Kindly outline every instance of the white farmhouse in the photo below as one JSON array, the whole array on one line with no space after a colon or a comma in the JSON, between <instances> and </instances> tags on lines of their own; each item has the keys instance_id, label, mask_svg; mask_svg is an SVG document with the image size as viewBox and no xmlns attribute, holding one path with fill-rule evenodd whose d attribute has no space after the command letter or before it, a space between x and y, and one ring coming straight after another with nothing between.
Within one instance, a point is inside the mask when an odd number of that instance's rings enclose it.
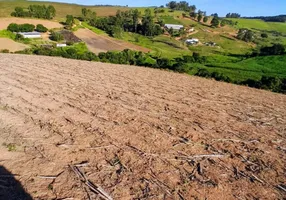
<instances>
[{"instance_id":1,"label":"white farmhouse","mask_svg":"<svg viewBox=\"0 0 286 200\"><path fill-rule=\"evenodd\" d=\"M25 38L41 38L41 33L37 32L19 32L19 34L20 34Z\"/></svg>"},{"instance_id":2,"label":"white farmhouse","mask_svg":"<svg viewBox=\"0 0 286 200\"><path fill-rule=\"evenodd\" d=\"M164 27L168 29L172 29L171 28L174 30L179 30L184 28L184 26L183 25L171 24L165 24L165 26Z\"/></svg>"}]
</instances>

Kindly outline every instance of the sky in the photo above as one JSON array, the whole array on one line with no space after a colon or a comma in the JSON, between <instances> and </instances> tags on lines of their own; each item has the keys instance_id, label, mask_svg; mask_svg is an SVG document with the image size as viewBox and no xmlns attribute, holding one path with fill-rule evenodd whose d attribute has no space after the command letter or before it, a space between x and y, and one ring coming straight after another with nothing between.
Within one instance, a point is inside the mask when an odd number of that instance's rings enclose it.
<instances>
[{"instance_id":1,"label":"sky","mask_svg":"<svg viewBox=\"0 0 286 200\"><path fill-rule=\"evenodd\" d=\"M228 12L234 12L239 13L243 16L270 16L282 14L286 14L286 0L191 0L186 2L188 2L192 5L196 5L197 8L207 12L207 14L217 13L221 16L225 16ZM98 4L120 5L132 7L155 6L165 5L169 0L48 0L53 1L70 3L74 3L84 5L100 5Z\"/></svg>"}]
</instances>

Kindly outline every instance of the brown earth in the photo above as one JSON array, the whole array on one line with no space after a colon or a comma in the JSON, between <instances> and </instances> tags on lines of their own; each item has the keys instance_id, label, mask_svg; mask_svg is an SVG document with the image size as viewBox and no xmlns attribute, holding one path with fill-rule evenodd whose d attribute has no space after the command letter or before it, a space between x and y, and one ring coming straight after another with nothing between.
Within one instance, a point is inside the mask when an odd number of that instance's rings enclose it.
<instances>
[{"instance_id":1,"label":"brown earth","mask_svg":"<svg viewBox=\"0 0 286 200\"><path fill-rule=\"evenodd\" d=\"M19 43L7 38L0 38L0 50L8 49L11 53L12 52L23 50L29 47L30 46L20 43Z\"/></svg>"},{"instance_id":2,"label":"brown earth","mask_svg":"<svg viewBox=\"0 0 286 200\"><path fill-rule=\"evenodd\" d=\"M75 32L75 35L81 39L86 43L89 50L97 54L101 52L105 52L114 50L118 50L121 51L125 49L130 49L138 51L147 52L151 51L150 50L146 48L139 46L123 41L117 40L113 38L106 36L97 34L88 29L80 29Z\"/></svg>"},{"instance_id":3,"label":"brown earth","mask_svg":"<svg viewBox=\"0 0 286 200\"><path fill-rule=\"evenodd\" d=\"M34 199L95 199L95 195L76 175L79 169L83 175L82 180L88 179L115 199L281 199L285 198L286 148L286 96L278 94L186 75L141 67L125 66L39 56L0 54L0 164L12 173ZM6 176L0 183L0 196L7 191L3 185L13 176Z\"/></svg>"},{"instance_id":4,"label":"brown earth","mask_svg":"<svg viewBox=\"0 0 286 200\"><path fill-rule=\"evenodd\" d=\"M64 26L60 24L60 23L47 20L36 19L22 18L11 17L7 18L0 18L0 30L2 29L6 29L10 23L14 23L21 24L27 23L32 24L36 26L37 24L41 24L48 28L49 29L56 28L60 28Z\"/></svg>"}]
</instances>

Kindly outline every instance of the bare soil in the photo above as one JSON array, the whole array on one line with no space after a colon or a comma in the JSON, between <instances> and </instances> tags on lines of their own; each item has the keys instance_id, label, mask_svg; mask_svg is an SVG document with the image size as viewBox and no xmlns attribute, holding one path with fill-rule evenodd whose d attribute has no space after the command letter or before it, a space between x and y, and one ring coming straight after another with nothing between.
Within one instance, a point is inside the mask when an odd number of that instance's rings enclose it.
<instances>
[{"instance_id":1,"label":"bare soil","mask_svg":"<svg viewBox=\"0 0 286 200\"><path fill-rule=\"evenodd\" d=\"M149 52L150 50L146 48L139 46L123 41L117 40L113 38L107 36L99 35L95 33L88 29L80 29L75 32L75 35L84 41L87 45L89 50L97 54L101 52L105 52L114 50L118 50L121 51L125 49L130 49L145 52Z\"/></svg>"},{"instance_id":2,"label":"bare soil","mask_svg":"<svg viewBox=\"0 0 286 200\"><path fill-rule=\"evenodd\" d=\"M48 28L49 29L56 28L60 28L64 26L60 24L60 23L47 20L37 19L21 18L12 17L8 18L0 18L0 30L2 29L6 29L10 23L14 23L21 24L27 23L32 24L36 26L37 24L41 24Z\"/></svg>"},{"instance_id":3,"label":"bare soil","mask_svg":"<svg viewBox=\"0 0 286 200\"><path fill-rule=\"evenodd\" d=\"M84 184L86 179L100 187L114 199L270 199L285 199L286 147L286 96L278 94L186 75L141 67L115 65L50 57L20 55L0 54L0 164L12 173L34 199L95 199L96 195ZM80 170L84 176L79 178L74 171ZM0 194L6 190L0 187Z\"/></svg>"},{"instance_id":4,"label":"bare soil","mask_svg":"<svg viewBox=\"0 0 286 200\"><path fill-rule=\"evenodd\" d=\"M8 49L11 53L12 52L23 50L29 47L30 46L20 43L16 42L8 38L0 38L0 50Z\"/></svg>"}]
</instances>

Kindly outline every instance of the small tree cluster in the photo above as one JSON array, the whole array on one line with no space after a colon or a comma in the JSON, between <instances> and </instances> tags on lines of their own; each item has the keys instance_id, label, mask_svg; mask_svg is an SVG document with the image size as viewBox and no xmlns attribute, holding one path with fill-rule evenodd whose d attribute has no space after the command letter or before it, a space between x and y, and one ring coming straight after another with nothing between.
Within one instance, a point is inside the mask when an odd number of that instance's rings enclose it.
<instances>
[{"instance_id":1,"label":"small tree cluster","mask_svg":"<svg viewBox=\"0 0 286 200\"><path fill-rule=\"evenodd\" d=\"M175 2L177 1L171 1L165 5L167 6L167 7L172 10L178 10L188 12L192 12L192 11L194 12L196 10L196 6L194 5L189 5L189 3L185 1Z\"/></svg>"},{"instance_id":2,"label":"small tree cluster","mask_svg":"<svg viewBox=\"0 0 286 200\"><path fill-rule=\"evenodd\" d=\"M285 46L284 46L281 44L275 44L269 47L262 47L260 50L260 55L284 55L286 53L285 50Z\"/></svg>"},{"instance_id":3,"label":"small tree cluster","mask_svg":"<svg viewBox=\"0 0 286 200\"><path fill-rule=\"evenodd\" d=\"M48 19L52 19L55 17L56 13L56 12L55 8L51 5L47 6L43 5L31 5L27 8L29 9L25 9L21 7L16 7L14 11L14 12L11 13L11 16L18 17L30 17Z\"/></svg>"},{"instance_id":4,"label":"small tree cluster","mask_svg":"<svg viewBox=\"0 0 286 200\"><path fill-rule=\"evenodd\" d=\"M119 11L118 10L115 16L112 16L99 18L94 21L90 22L90 25L94 26L108 33L110 36L120 38L123 31L133 32L141 34L147 36L154 36L159 35L163 33L163 29L159 25L154 22L154 17L151 13L151 9L146 9L144 14L142 17L140 12L136 9L135 10L131 10L123 12Z\"/></svg>"},{"instance_id":5,"label":"small tree cluster","mask_svg":"<svg viewBox=\"0 0 286 200\"><path fill-rule=\"evenodd\" d=\"M219 18L215 16L214 16L211 22L212 27L219 27L220 23Z\"/></svg>"},{"instance_id":6,"label":"small tree cluster","mask_svg":"<svg viewBox=\"0 0 286 200\"><path fill-rule=\"evenodd\" d=\"M30 32L34 31L35 27L33 24L20 24L12 23L7 27L7 31L8 30L12 32Z\"/></svg>"},{"instance_id":7,"label":"small tree cluster","mask_svg":"<svg viewBox=\"0 0 286 200\"><path fill-rule=\"evenodd\" d=\"M240 14L236 13L228 13L226 16L226 18L239 18L242 16Z\"/></svg>"},{"instance_id":8,"label":"small tree cluster","mask_svg":"<svg viewBox=\"0 0 286 200\"><path fill-rule=\"evenodd\" d=\"M237 38L246 42L253 42L255 38L254 35L254 34L251 30L245 29L239 29L239 31L237 35Z\"/></svg>"},{"instance_id":9,"label":"small tree cluster","mask_svg":"<svg viewBox=\"0 0 286 200\"><path fill-rule=\"evenodd\" d=\"M37 25L35 30L39 32L47 32L48 30L48 28L47 28L41 24L39 24Z\"/></svg>"},{"instance_id":10,"label":"small tree cluster","mask_svg":"<svg viewBox=\"0 0 286 200\"><path fill-rule=\"evenodd\" d=\"M56 41L60 41L64 39L64 38L62 34L58 32L52 32L50 38L51 40Z\"/></svg>"}]
</instances>

